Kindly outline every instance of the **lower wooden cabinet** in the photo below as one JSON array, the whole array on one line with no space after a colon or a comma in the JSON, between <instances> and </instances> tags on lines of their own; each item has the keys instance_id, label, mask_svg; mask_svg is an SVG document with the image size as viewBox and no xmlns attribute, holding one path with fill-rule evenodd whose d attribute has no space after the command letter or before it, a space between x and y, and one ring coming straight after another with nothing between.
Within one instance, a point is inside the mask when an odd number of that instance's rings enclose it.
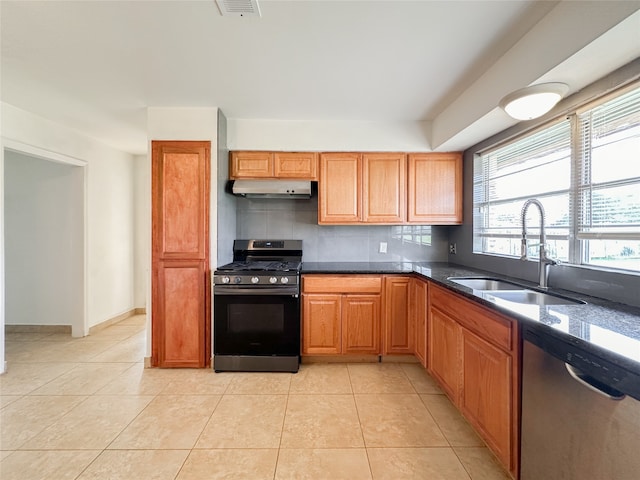
<instances>
[{"instance_id":1,"label":"lower wooden cabinet","mask_svg":"<svg viewBox=\"0 0 640 480\"><path fill-rule=\"evenodd\" d=\"M427 367L427 337L428 293L428 282L415 277L411 278L410 287L409 320L411 328L414 333L414 352L416 357L425 368Z\"/></svg>"},{"instance_id":2,"label":"lower wooden cabinet","mask_svg":"<svg viewBox=\"0 0 640 480\"><path fill-rule=\"evenodd\" d=\"M380 295L365 295L349 294L342 297L342 353L347 354L377 354L380 350Z\"/></svg>"},{"instance_id":3,"label":"lower wooden cabinet","mask_svg":"<svg viewBox=\"0 0 640 480\"><path fill-rule=\"evenodd\" d=\"M315 275L303 275L303 331L302 354L307 355L347 355L414 354L438 382L444 391L485 441L505 467L515 478L518 467L519 357L518 326L516 322L434 283L406 275Z\"/></svg>"},{"instance_id":4,"label":"lower wooden cabinet","mask_svg":"<svg viewBox=\"0 0 640 480\"><path fill-rule=\"evenodd\" d=\"M432 283L429 287L428 370L439 382L444 391L483 438L507 470L516 476L518 466L519 350L517 323Z\"/></svg>"},{"instance_id":5,"label":"lower wooden cabinet","mask_svg":"<svg viewBox=\"0 0 640 480\"><path fill-rule=\"evenodd\" d=\"M429 370L440 382L442 389L454 400L458 400L460 389L461 356L460 335L460 327L457 322L434 306L430 306L428 358Z\"/></svg>"},{"instance_id":6,"label":"lower wooden cabinet","mask_svg":"<svg viewBox=\"0 0 640 480\"><path fill-rule=\"evenodd\" d=\"M382 278L378 275L342 275L338 276L324 275L303 276L302 355L380 354L380 325Z\"/></svg>"},{"instance_id":7,"label":"lower wooden cabinet","mask_svg":"<svg viewBox=\"0 0 640 480\"><path fill-rule=\"evenodd\" d=\"M384 277L384 341L383 354L405 354L409 355L413 354L413 331L410 319L409 310L410 276L403 276L391 275Z\"/></svg>"},{"instance_id":8,"label":"lower wooden cabinet","mask_svg":"<svg viewBox=\"0 0 640 480\"><path fill-rule=\"evenodd\" d=\"M341 300L342 296L338 294L303 294L303 335L302 354L331 354L335 355L341 353L342 304Z\"/></svg>"},{"instance_id":9,"label":"lower wooden cabinet","mask_svg":"<svg viewBox=\"0 0 640 480\"><path fill-rule=\"evenodd\" d=\"M511 450L513 446L511 436L511 427L514 416L512 410L513 406L512 389L512 359L511 355L497 348L462 327L462 389L460 399L460 408L466 417L473 420L473 424L477 428L497 456L505 466L509 466L511 462Z\"/></svg>"}]
</instances>

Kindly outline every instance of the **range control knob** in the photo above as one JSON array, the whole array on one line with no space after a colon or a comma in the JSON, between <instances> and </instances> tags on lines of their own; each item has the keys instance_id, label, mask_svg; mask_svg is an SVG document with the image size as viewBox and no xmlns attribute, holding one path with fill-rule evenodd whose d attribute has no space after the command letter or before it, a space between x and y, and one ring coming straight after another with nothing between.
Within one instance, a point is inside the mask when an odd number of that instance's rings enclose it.
<instances>
[{"instance_id":1,"label":"range control knob","mask_svg":"<svg viewBox=\"0 0 640 480\"><path fill-rule=\"evenodd\" d=\"M289 278L285 276L284 275L281 279L281 283L286 284L289 282Z\"/></svg>"},{"instance_id":2,"label":"range control knob","mask_svg":"<svg viewBox=\"0 0 640 480\"><path fill-rule=\"evenodd\" d=\"M225 276L221 278L221 283L226 284L230 283L230 278L227 276Z\"/></svg>"},{"instance_id":3,"label":"range control knob","mask_svg":"<svg viewBox=\"0 0 640 480\"><path fill-rule=\"evenodd\" d=\"M234 279L234 283L239 284L243 281L242 280L241 277L237 276Z\"/></svg>"},{"instance_id":4,"label":"range control knob","mask_svg":"<svg viewBox=\"0 0 640 480\"><path fill-rule=\"evenodd\" d=\"M273 284L277 283L277 281L278 281L276 277L270 277L269 280L270 283Z\"/></svg>"},{"instance_id":5,"label":"range control knob","mask_svg":"<svg viewBox=\"0 0 640 480\"><path fill-rule=\"evenodd\" d=\"M254 284L255 284L259 283L259 278L254 276L254 277L251 278L251 283Z\"/></svg>"}]
</instances>

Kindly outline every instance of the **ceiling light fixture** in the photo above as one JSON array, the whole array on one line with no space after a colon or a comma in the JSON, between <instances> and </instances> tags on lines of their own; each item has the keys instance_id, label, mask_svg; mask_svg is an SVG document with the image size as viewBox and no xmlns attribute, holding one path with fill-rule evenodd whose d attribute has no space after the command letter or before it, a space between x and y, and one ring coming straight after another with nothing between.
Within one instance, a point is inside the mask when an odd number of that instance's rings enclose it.
<instances>
[{"instance_id":1,"label":"ceiling light fixture","mask_svg":"<svg viewBox=\"0 0 640 480\"><path fill-rule=\"evenodd\" d=\"M567 93L569 89L568 85L561 83L544 83L531 86L518 90L507 95L500 101L499 106L509 115L515 119L520 120L530 120L542 116L553 108L563 97Z\"/></svg>"}]
</instances>

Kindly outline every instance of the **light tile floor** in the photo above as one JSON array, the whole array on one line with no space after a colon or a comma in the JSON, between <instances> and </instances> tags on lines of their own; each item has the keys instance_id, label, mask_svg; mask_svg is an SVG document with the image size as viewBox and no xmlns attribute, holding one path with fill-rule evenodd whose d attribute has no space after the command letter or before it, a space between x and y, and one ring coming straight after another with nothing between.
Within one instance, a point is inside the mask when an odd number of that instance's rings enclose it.
<instances>
[{"instance_id":1,"label":"light tile floor","mask_svg":"<svg viewBox=\"0 0 640 480\"><path fill-rule=\"evenodd\" d=\"M62 334L8 333L6 337L8 372L0 377L0 476L1 480L76 479L143 480L260 479L324 480L356 479L503 480L508 479L481 441L424 370L418 364L305 364L297 374L275 373L215 373L211 370L143 369L145 345L144 316L135 316L80 340Z\"/></svg>"}]
</instances>

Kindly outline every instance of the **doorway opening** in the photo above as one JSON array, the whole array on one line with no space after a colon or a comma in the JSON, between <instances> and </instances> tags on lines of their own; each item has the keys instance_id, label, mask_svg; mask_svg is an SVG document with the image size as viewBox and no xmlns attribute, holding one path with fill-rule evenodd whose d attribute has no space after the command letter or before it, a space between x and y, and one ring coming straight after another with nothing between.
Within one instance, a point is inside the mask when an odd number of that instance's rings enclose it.
<instances>
[{"instance_id":1,"label":"doorway opening","mask_svg":"<svg viewBox=\"0 0 640 480\"><path fill-rule=\"evenodd\" d=\"M74 337L87 335L86 310L85 251L85 172L83 161L47 158L45 151L43 155L6 147L4 152L5 310L5 326L69 326Z\"/></svg>"}]
</instances>

